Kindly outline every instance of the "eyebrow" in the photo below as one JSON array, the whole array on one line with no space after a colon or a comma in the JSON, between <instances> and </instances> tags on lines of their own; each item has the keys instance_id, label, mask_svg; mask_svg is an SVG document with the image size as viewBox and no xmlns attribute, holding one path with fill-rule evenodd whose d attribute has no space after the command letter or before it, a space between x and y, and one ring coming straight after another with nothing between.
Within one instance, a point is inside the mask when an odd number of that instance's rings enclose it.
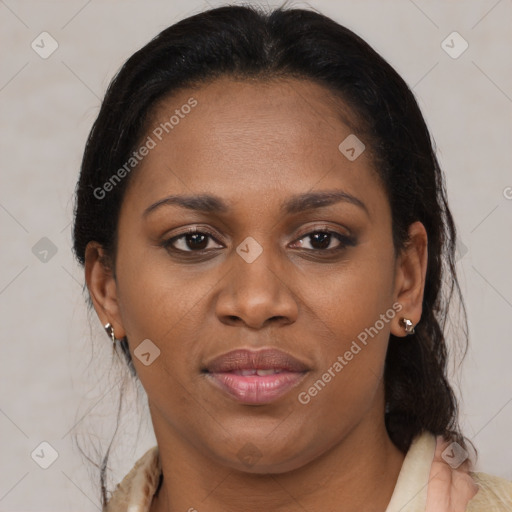
<instances>
[{"instance_id":1,"label":"eyebrow","mask_svg":"<svg viewBox=\"0 0 512 512\"><path fill-rule=\"evenodd\" d=\"M342 190L332 190L328 191L309 192L293 196L285 201L281 206L281 213L286 214L292 214L327 206L340 202L346 202L357 206L363 210L369 217L369 211L365 203L356 197ZM200 194L202 195L182 196L173 195L165 197L150 205L143 213L143 218L160 207L167 205L173 205L188 209L209 213L225 213L229 211L229 206L218 196L207 194Z\"/></svg>"}]
</instances>

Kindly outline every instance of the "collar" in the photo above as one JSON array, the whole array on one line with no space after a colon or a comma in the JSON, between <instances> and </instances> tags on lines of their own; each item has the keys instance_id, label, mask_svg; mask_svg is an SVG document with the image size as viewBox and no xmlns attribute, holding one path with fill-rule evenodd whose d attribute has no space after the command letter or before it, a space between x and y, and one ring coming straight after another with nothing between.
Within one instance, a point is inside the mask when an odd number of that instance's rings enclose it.
<instances>
[{"instance_id":1,"label":"collar","mask_svg":"<svg viewBox=\"0 0 512 512\"><path fill-rule=\"evenodd\" d=\"M427 500L427 488L436 446L436 439L434 435L429 432L424 432L414 439L405 457L390 501L385 512L425 512Z\"/></svg>"}]
</instances>

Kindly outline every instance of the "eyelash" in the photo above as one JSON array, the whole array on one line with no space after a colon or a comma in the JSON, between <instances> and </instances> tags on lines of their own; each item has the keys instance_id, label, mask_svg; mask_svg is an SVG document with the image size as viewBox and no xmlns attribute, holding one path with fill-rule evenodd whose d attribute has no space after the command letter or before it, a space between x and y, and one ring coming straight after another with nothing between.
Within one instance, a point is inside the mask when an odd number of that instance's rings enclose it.
<instances>
[{"instance_id":1,"label":"eyelash","mask_svg":"<svg viewBox=\"0 0 512 512\"><path fill-rule=\"evenodd\" d=\"M294 241L296 242L314 234L323 233L334 236L340 243L338 247L327 249L303 249L308 252L332 254L346 249L346 247L355 245L355 238L345 235L326 227L315 227L314 229L302 235ZM161 245L166 249L175 253L182 254L190 254L203 255L212 251L212 249L188 250L177 249L171 245L176 241L192 234L201 234L206 235L212 239L217 243L220 244L216 239L214 234L205 228L189 228L186 232L172 237L163 241Z\"/></svg>"}]
</instances>

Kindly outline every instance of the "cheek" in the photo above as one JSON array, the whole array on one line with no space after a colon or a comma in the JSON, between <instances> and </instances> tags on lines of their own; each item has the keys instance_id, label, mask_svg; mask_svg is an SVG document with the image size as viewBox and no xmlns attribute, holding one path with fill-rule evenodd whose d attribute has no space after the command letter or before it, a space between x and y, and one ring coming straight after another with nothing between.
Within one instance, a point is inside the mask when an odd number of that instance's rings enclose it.
<instances>
[{"instance_id":1,"label":"cheek","mask_svg":"<svg viewBox=\"0 0 512 512\"><path fill-rule=\"evenodd\" d=\"M206 310L209 292L222 276L213 271L194 272L191 266L177 265L172 263L163 250L152 248L122 252L120 243L117 264L118 295L121 317L128 339L132 354L143 340L148 339L157 346L160 351L158 358L159 365L163 365L162 372L166 370L181 380L189 378L191 372L196 372L200 357L198 340L204 340L205 336L204 332L207 319ZM133 357L136 368L142 381L147 368Z\"/></svg>"},{"instance_id":2,"label":"cheek","mask_svg":"<svg viewBox=\"0 0 512 512\"><path fill-rule=\"evenodd\" d=\"M315 337L321 348L317 351L319 364L315 373L299 391L305 393L299 403L334 418L349 412L349 417L356 417L370 406L383 377L384 364L392 321L398 313L392 308L393 260L391 251L367 249L360 252L361 256L350 261L347 265L331 273L331 278L322 280L322 286L309 287L310 307L316 314L312 316L313 323L318 320L319 329L327 334L321 339Z\"/></svg>"},{"instance_id":3,"label":"cheek","mask_svg":"<svg viewBox=\"0 0 512 512\"><path fill-rule=\"evenodd\" d=\"M154 247L144 247L126 250L120 240L117 263L118 296L122 319L129 339L143 338L153 338L155 342L164 340L191 308L200 298L203 287L200 281L187 279L187 272L172 265L169 259L165 255L165 251Z\"/></svg>"},{"instance_id":4,"label":"cheek","mask_svg":"<svg viewBox=\"0 0 512 512\"><path fill-rule=\"evenodd\" d=\"M372 288L371 293L356 286L357 293L347 295L335 302L336 306L325 312L324 321L329 327L331 334L330 339L322 340L321 356L317 358L318 364L314 373L297 392L296 401L307 410L308 422L312 422L323 431L328 440L331 431L336 431L342 424L346 429L354 426L375 404L376 393L383 385L383 375L391 321L396 313L389 305L389 301L384 301L379 297L378 289Z\"/></svg>"},{"instance_id":5,"label":"cheek","mask_svg":"<svg viewBox=\"0 0 512 512\"><path fill-rule=\"evenodd\" d=\"M336 343L328 343L335 346L336 350L343 352L349 348L351 341L355 339L378 322L377 329L382 332L382 338L384 342L390 330L390 321L396 313L392 308L393 300L393 257L386 249L380 251L365 247L357 251L358 254L348 259L345 264L333 269L325 276L317 276L317 279L304 279L303 287L308 289L307 296L311 308L329 329ZM381 317L387 312L388 316L382 326Z\"/></svg>"}]
</instances>

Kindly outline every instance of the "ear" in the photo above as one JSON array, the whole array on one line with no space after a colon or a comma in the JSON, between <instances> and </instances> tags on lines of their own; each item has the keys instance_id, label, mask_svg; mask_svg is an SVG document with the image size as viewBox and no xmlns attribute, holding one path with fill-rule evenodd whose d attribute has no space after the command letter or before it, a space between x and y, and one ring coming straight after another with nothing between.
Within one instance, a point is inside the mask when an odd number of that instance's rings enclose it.
<instances>
[{"instance_id":1,"label":"ear","mask_svg":"<svg viewBox=\"0 0 512 512\"><path fill-rule=\"evenodd\" d=\"M85 254L85 276L88 289L96 312L103 326L108 323L112 325L117 339L123 338L126 334L121 321L120 311L117 293L117 286L112 265L103 248L98 242L89 242L86 247Z\"/></svg>"},{"instance_id":2,"label":"ear","mask_svg":"<svg viewBox=\"0 0 512 512\"><path fill-rule=\"evenodd\" d=\"M392 334L398 337L402 337L407 335L399 319L403 317L410 319L414 327L419 322L422 314L422 304L424 292L428 255L428 238L425 228L421 222L417 221L410 225L409 230L409 241L397 259L396 275L395 282L395 301L402 305L399 315L397 315L391 329Z\"/></svg>"}]
</instances>

